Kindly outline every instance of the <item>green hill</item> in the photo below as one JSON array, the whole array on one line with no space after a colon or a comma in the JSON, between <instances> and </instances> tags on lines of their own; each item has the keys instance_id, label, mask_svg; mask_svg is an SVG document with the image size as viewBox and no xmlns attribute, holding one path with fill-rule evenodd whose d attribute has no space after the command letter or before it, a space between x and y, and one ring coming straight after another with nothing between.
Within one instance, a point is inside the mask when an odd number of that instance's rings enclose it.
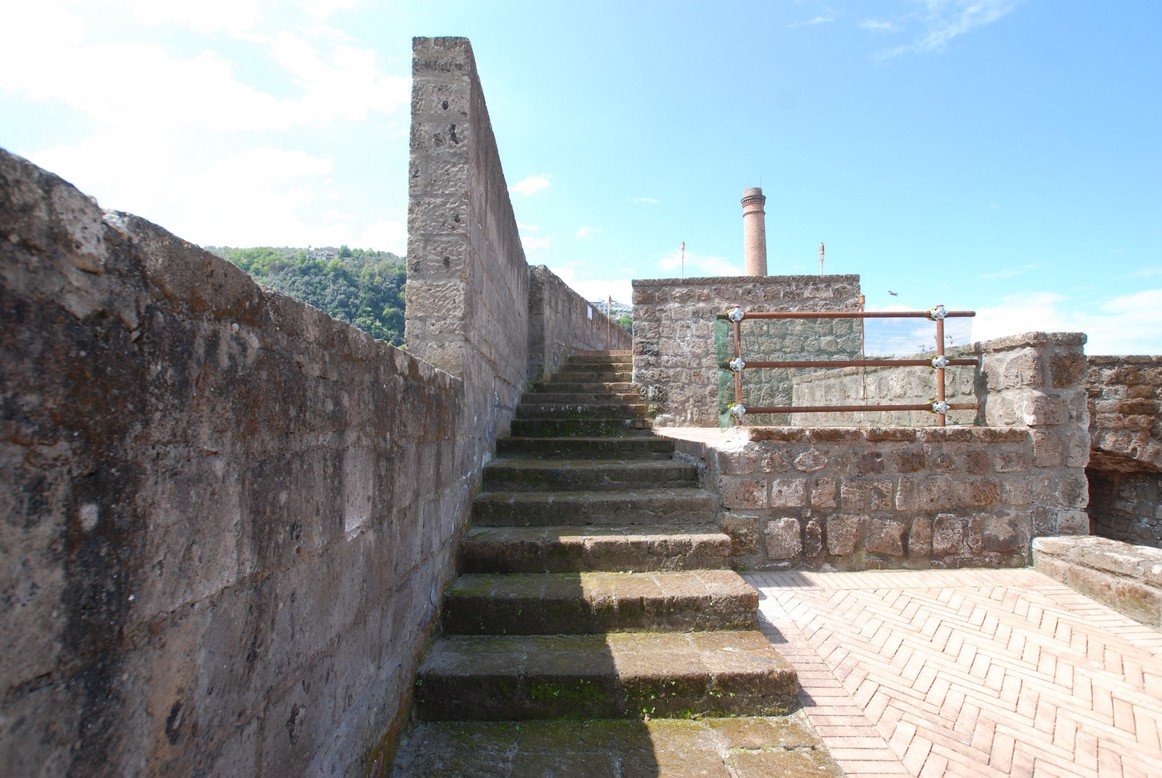
<instances>
[{"instance_id":1,"label":"green hill","mask_svg":"<svg viewBox=\"0 0 1162 778\"><path fill-rule=\"evenodd\" d=\"M241 268L261 284L318 308L332 316L348 323L376 338L398 346L403 344L406 270L403 258L387 252L347 248L295 248L279 247L237 248L207 246L207 250Z\"/></svg>"}]
</instances>

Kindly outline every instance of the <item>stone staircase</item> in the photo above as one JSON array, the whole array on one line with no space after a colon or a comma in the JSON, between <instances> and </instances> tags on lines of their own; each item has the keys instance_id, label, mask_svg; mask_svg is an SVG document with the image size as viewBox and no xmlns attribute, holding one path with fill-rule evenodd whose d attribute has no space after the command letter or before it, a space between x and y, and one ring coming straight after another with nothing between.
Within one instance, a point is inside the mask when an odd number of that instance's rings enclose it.
<instances>
[{"instance_id":1,"label":"stone staircase","mask_svg":"<svg viewBox=\"0 0 1162 778\"><path fill-rule=\"evenodd\" d=\"M600 352L576 357L553 380L521 399L510 437L498 441L497 459L488 465L461 553L461 575L447 591L441 619L442 636L434 642L420 669L414 695L415 723L400 743L395 776L799 775L839 775L837 768L796 709L796 674L756 628L758 593L729 567L730 538L717 529L718 498L699 487L697 466L675 460L673 442L654 436L630 379L629 352Z\"/></svg>"}]
</instances>

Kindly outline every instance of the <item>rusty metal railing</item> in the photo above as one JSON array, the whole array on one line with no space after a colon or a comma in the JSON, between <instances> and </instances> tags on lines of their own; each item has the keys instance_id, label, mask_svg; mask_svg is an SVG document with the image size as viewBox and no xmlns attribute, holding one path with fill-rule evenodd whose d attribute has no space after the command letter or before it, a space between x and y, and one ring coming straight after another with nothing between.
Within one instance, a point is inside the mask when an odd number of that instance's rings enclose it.
<instances>
[{"instance_id":1,"label":"rusty metal railing","mask_svg":"<svg viewBox=\"0 0 1162 778\"><path fill-rule=\"evenodd\" d=\"M720 363L719 367L733 372L735 402L727 409L737 425L741 425L745 414L780 414L879 411L929 411L935 414L937 426L945 426L947 412L951 410L976 410L977 403L950 403L946 402L945 369L950 366L976 366L977 358L948 358L945 354L944 322L947 317L975 317L974 311L946 311L942 304L926 311L876 312L856 311L838 312L746 312L738 305L717 316L732 323L733 359ZM741 324L744 320L783 319L877 319L882 318L927 318L935 323L936 356L929 358L880 358L876 359L745 361L742 354ZM921 404L876 404L821 406L753 406L748 408L743 405L743 370L788 368L898 367L931 366L935 375L935 401Z\"/></svg>"}]
</instances>

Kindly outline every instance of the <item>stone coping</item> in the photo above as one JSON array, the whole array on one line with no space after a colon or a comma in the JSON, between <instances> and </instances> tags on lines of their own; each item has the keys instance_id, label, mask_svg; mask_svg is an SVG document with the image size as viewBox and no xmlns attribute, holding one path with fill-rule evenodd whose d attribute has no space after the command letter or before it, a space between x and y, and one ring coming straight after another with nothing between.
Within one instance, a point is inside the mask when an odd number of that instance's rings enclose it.
<instances>
[{"instance_id":1,"label":"stone coping","mask_svg":"<svg viewBox=\"0 0 1162 778\"><path fill-rule=\"evenodd\" d=\"M654 427L654 433L677 440L708 444L715 448L734 448L752 442L788 442L805 441L827 443L862 440L873 442L976 442L983 443L1016 442L1027 440L1031 432L1026 428L980 427L821 427L811 428L782 426L762 427L754 426L723 429L708 427Z\"/></svg>"},{"instance_id":2,"label":"stone coping","mask_svg":"<svg viewBox=\"0 0 1162 778\"><path fill-rule=\"evenodd\" d=\"M1103 603L1136 620L1154 627L1162 627L1162 549L1133 545L1120 541L1094 536L1056 536L1036 538L1033 542L1034 567L1043 573Z\"/></svg>"}]
</instances>

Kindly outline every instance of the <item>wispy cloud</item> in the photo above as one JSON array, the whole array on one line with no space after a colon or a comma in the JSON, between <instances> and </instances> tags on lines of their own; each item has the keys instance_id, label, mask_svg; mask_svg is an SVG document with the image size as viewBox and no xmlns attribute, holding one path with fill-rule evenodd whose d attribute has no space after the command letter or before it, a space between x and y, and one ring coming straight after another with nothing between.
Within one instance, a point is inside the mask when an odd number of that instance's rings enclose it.
<instances>
[{"instance_id":1,"label":"wispy cloud","mask_svg":"<svg viewBox=\"0 0 1162 778\"><path fill-rule=\"evenodd\" d=\"M982 340L1030 331L1085 332L1088 337L1086 352L1090 354L1162 354L1162 288L1145 290L1100 301L1095 307L1081 308L1082 302L1056 293L1044 292L1007 296L996 305L978 309L973 328L973 340Z\"/></svg>"},{"instance_id":2,"label":"wispy cloud","mask_svg":"<svg viewBox=\"0 0 1162 778\"><path fill-rule=\"evenodd\" d=\"M743 273L741 263L729 261L721 257L710 255L703 255L686 250L684 254L681 248L677 248L663 257L658 262L658 267L672 275L675 271L682 272L684 267L684 277L702 277L737 276Z\"/></svg>"},{"instance_id":3,"label":"wispy cloud","mask_svg":"<svg viewBox=\"0 0 1162 778\"><path fill-rule=\"evenodd\" d=\"M836 17L832 15L819 15L808 20L791 24L787 27L791 29L795 29L804 27L813 26L834 22Z\"/></svg>"},{"instance_id":4,"label":"wispy cloud","mask_svg":"<svg viewBox=\"0 0 1162 778\"><path fill-rule=\"evenodd\" d=\"M1018 8L1025 0L913 0L924 8L911 17L918 19L922 29L918 37L910 44L898 47L882 54L884 59L911 53L926 53L943 51L955 39L1000 20ZM893 23L903 25L906 20L902 19Z\"/></svg>"},{"instance_id":5,"label":"wispy cloud","mask_svg":"<svg viewBox=\"0 0 1162 778\"><path fill-rule=\"evenodd\" d=\"M549 178L544 175L530 175L510 187L511 192L527 197L531 196L549 188L550 184Z\"/></svg>"},{"instance_id":6,"label":"wispy cloud","mask_svg":"<svg viewBox=\"0 0 1162 778\"><path fill-rule=\"evenodd\" d=\"M540 251L549 248L552 242L550 238L546 237L528 236L522 236L521 241L523 247L526 251L533 252Z\"/></svg>"},{"instance_id":7,"label":"wispy cloud","mask_svg":"<svg viewBox=\"0 0 1162 778\"><path fill-rule=\"evenodd\" d=\"M575 238L579 240L590 240L595 236L601 233L602 229L583 225L578 228L575 234Z\"/></svg>"},{"instance_id":8,"label":"wispy cloud","mask_svg":"<svg viewBox=\"0 0 1162 778\"><path fill-rule=\"evenodd\" d=\"M867 19L859 22L857 26L862 29L876 33L895 32L901 29L899 25L888 20L872 19Z\"/></svg>"},{"instance_id":9,"label":"wispy cloud","mask_svg":"<svg viewBox=\"0 0 1162 778\"><path fill-rule=\"evenodd\" d=\"M637 197L632 199L631 202L638 204L656 205L661 202L656 198L652 197L645 196L647 197Z\"/></svg>"},{"instance_id":10,"label":"wispy cloud","mask_svg":"<svg viewBox=\"0 0 1162 778\"><path fill-rule=\"evenodd\" d=\"M978 277L984 280L1004 280L1013 278L1038 270L1044 266L1040 263L1031 263L1016 267L1009 267L996 271L982 274Z\"/></svg>"}]
</instances>

